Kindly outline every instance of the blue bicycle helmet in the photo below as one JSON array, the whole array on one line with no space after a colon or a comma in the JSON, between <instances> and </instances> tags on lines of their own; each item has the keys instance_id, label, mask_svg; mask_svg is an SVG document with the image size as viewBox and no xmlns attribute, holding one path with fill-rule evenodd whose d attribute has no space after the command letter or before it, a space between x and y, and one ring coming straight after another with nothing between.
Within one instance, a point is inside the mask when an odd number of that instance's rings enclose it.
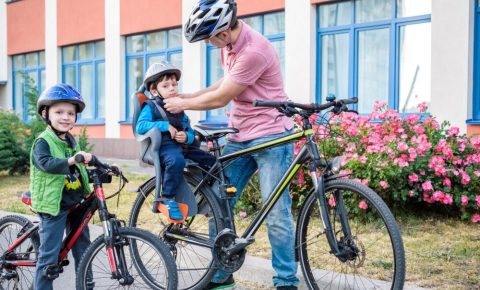
<instances>
[{"instance_id":1,"label":"blue bicycle helmet","mask_svg":"<svg viewBox=\"0 0 480 290\"><path fill-rule=\"evenodd\" d=\"M68 102L74 104L76 107L76 112L80 113L85 109L85 104L82 97L79 92L70 85L61 83L53 86L43 91L37 101L37 112L41 115L44 108L52 105L59 102Z\"/></svg>"},{"instance_id":2,"label":"blue bicycle helmet","mask_svg":"<svg viewBox=\"0 0 480 290\"><path fill-rule=\"evenodd\" d=\"M200 0L197 5L194 6L188 20L185 25L184 30L185 38L191 43L206 39L216 35L232 27L236 22L236 4L234 0Z\"/></svg>"}]
</instances>

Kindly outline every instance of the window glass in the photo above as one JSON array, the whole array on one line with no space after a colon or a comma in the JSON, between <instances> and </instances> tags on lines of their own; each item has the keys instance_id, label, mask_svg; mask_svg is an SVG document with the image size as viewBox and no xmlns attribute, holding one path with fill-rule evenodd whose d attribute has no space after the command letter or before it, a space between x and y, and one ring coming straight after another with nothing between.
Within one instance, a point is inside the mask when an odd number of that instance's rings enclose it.
<instances>
[{"instance_id":1,"label":"window glass","mask_svg":"<svg viewBox=\"0 0 480 290\"><path fill-rule=\"evenodd\" d=\"M431 69L430 55L431 51L431 23L422 23L400 27L400 48L399 63L400 67L399 88L399 112L404 113L417 112L417 105L422 102L430 103L431 97L430 83Z\"/></svg>"},{"instance_id":2,"label":"window glass","mask_svg":"<svg viewBox=\"0 0 480 290\"><path fill-rule=\"evenodd\" d=\"M175 53L170 55L170 63L171 63L178 68L183 72L182 66L183 68L182 54L180 53ZM178 85L179 85L178 88L179 92L182 92L183 90L183 82L180 81Z\"/></svg>"},{"instance_id":3,"label":"window glass","mask_svg":"<svg viewBox=\"0 0 480 290\"><path fill-rule=\"evenodd\" d=\"M209 58L208 62L209 72L209 83L212 84L222 78L224 74L220 59L220 49L212 47L209 51ZM219 109L210 110L209 113L210 116L224 116L226 111L225 108L217 108Z\"/></svg>"},{"instance_id":4,"label":"window glass","mask_svg":"<svg viewBox=\"0 0 480 290\"><path fill-rule=\"evenodd\" d=\"M158 31L160 32L155 32L147 34L147 50L154 50L165 49L166 47L166 36L165 31Z\"/></svg>"},{"instance_id":5,"label":"window glass","mask_svg":"<svg viewBox=\"0 0 480 290\"><path fill-rule=\"evenodd\" d=\"M181 47L182 45L182 31L179 27L178 29L172 29L168 31L168 48L172 48Z\"/></svg>"},{"instance_id":6,"label":"window glass","mask_svg":"<svg viewBox=\"0 0 480 290\"><path fill-rule=\"evenodd\" d=\"M248 24L250 26L257 31L261 33L262 33L261 20L261 16L252 16L248 17L242 17L241 20Z\"/></svg>"},{"instance_id":7,"label":"window glass","mask_svg":"<svg viewBox=\"0 0 480 290\"><path fill-rule=\"evenodd\" d=\"M279 58L280 63L282 72L282 76L284 79L285 75L285 44L284 40L280 40L282 41L273 41L272 44L274 47Z\"/></svg>"},{"instance_id":8,"label":"window glass","mask_svg":"<svg viewBox=\"0 0 480 290\"><path fill-rule=\"evenodd\" d=\"M359 44L358 53L358 95L359 100L358 104L359 112L364 113L368 113L372 110L375 100L383 101L388 103L389 75L389 29L378 29L374 30L360 31L358 40Z\"/></svg>"},{"instance_id":9,"label":"window glass","mask_svg":"<svg viewBox=\"0 0 480 290\"><path fill-rule=\"evenodd\" d=\"M284 17L284 13L283 11L281 12L266 14L264 17L264 35L270 35L284 33L285 31Z\"/></svg>"},{"instance_id":10,"label":"window glass","mask_svg":"<svg viewBox=\"0 0 480 290\"><path fill-rule=\"evenodd\" d=\"M382 20L389 19L391 18L391 0L358 0L354 2L356 6L355 13L355 18L357 23Z\"/></svg>"},{"instance_id":11,"label":"window glass","mask_svg":"<svg viewBox=\"0 0 480 290\"><path fill-rule=\"evenodd\" d=\"M14 83L14 98L15 104L14 108L16 113L23 119L23 73L19 72L15 72L14 75L15 78Z\"/></svg>"},{"instance_id":12,"label":"window glass","mask_svg":"<svg viewBox=\"0 0 480 290\"><path fill-rule=\"evenodd\" d=\"M36 69L35 71L31 71L26 74L26 76L29 80L27 81L31 81L31 86L37 90L37 94L38 94L39 86L38 88L39 83L38 78L38 72ZM23 101L23 109L26 110L24 113L23 119L28 121L31 120L31 116L29 115L28 108L28 102L27 97L25 94L28 87L24 87L24 89L23 96L24 94Z\"/></svg>"},{"instance_id":13,"label":"window glass","mask_svg":"<svg viewBox=\"0 0 480 290\"><path fill-rule=\"evenodd\" d=\"M80 44L78 50L79 48L79 60L93 59L94 54L93 53L93 49L94 49L93 45L95 44L91 43L86 43L84 44Z\"/></svg>"},{"instance_id":14,"label":"window glass","mask_svg":"<svg viewBox=\"0 0 480 290\"><path fill-rule=\"evenodd\" d=\"M26 67L34 67L38 66L38 62L37 59L38 53L34 52L36 53L30 53L26 54Z\"/></svg>"},{"instance_id":15,"label":"window glass","mask_svg":"<svg viewBox=\"0 0 480 290\"><path fill-rule=\"evenodd\" d=\"M39 94L45 90L46 89L45 84L46 86L46 74L45 69L42 69L40 73L41 73L41 77L40 86Z\"/></svg>"},{"instance_id":16,"label":"window glass","mask_svg":"<svg viewBox=\"0 0 480 290\"><path fill-rule=\"evenodd\" d=\"M65 47L62 49L63 61L66 62L71 62L76 60L76 52L77 46L67 46L69 47Z\"/></svg>"},{"instance_id":17,"label":"window glass","mask_svg":"<svg viewBox=\"0 0 480 290\"><path fill-rule=\"evenodd\" d=\"M95 57L98 58L103 58L105 55L105 42L103 41L99 41L95 42Z\"/></svg>"},{"instance_id":18,"label":"window glass","mask_svg":"<svg viewBox=\"0 0 480 290\"><path fill-rule=\"evenodd\" d=\"M336 3L324 5L319 6L319 18L320 24L320 28L337 26L351 24L351 2L339 2L341 3Z\"/></svg>"},{"instance_id":19,"label":"window glass","mask_svg":"<svg viewBox=\"0 0 480 290\"><path fill-rule=\"evenodd\" d=\"M127 53L131 53L140 52L144 51L144 35L135 35L133 36L129 36L126 38L127 42Z\"/></svg>"},{"instance_id":20,"label":"window glass","mask_svg":"<svg viewBox=\"0 0 480 290\"><path fill-rule=\"evenodd\" d=\"M142 83L143 81L143 75L144 71L143 62L143 58L130 58L132 59L128 59L128 93L130 105L130 109L128 113L128 118L131 119L133 115L133 106L132 101L130 97L138 88Z\"/></svg>"},{"instance_id":21,"label":"window glass","mask_svg":"<svg viewBox=\"0 0 480 290\"><path fill-rule=\"evenodd\" d=\"M433 0L397 0L397 17L404 17L420 15L429 14L431 13L431 1Z\"/></svg>"},{"instance_id":22,"label":"window glass","mask_svg":"<svg viewBox=\"0 0 480 290\"><path fill-rule=\"evenodd\" d=\"M74 66L67 66L63 68L64 78L64 82L74 87L77 87L76 76L76 67Z\"/></svg>"},{"instance_id":23,"label":"window glass","mask_svg":"<svg viewBox=\"0 0 480 290\"><path fill-rule=\"evenodd\" d=\"M85 64L80 67L80 77L81 83L79 88L83 98L86 105L85 109L82 113L82 119L94 119L94 94L93 89L94 91L93 72L93 64Z\"/></svg>"},{"instance_id":24,"label":"window glass","mask_svg":"<svg viewBox=\"0 0 480 290\"><path fill-rule=\"evenodd\" d=\"M45 66L45 52L43 51L39 53L39 65L41 66Z\"/></svg>"},{"instance_id":25,"label":"window glass","mask_svg":"<svg viewBox=\"0 0 480 290\"><path fill-rule=\"evenodd\" d=\"M165 61L166 59L166 58L165 54L162 54L160 55L149 56L148 59L148 66L149 66L154 63L161 61Z\"/></svg>"},{"instance_id":26,"label":"window glass","mask_svg":"<svg viewBox=\"0 0 480 290\"><path fill-rule=\"evenodd\" d=\"M25 64L25 56L23 55L16 55L18 56L14 56L13 59L14 69L19 69L24 68Z\"/></svg>"},{"instance_id":27,"label":"window glass","mask_svg":"<svg viewBox=\"0 0 480 290\"><path fill-rule=\"evenodd\" d=\"M97 91L97 95L98 113L97 118L105 118L105 62L101 62L97 64L97 74L96 83Z\"/></svg>"},{"instance_id":28,"label":"window glass","mask_svg":"<svg viewBox=\"0 0 480 290\"><path fill-rule=\"evenodd\" d=\"M320 99L323 102L328 94L334 94L339 99L348 97L348 71L349 65L348 61L349 45L349 35L345 33L341 34L327 35L321 36L321 51L322 55L321 62L322 89Z\"/></svg>"}]
</instances>

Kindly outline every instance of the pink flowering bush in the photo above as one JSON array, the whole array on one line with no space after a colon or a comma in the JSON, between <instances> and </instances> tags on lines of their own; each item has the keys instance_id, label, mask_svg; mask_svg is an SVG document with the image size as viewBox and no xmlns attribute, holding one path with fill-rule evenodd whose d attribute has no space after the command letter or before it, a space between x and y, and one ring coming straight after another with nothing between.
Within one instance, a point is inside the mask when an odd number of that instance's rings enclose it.
<instances>
[{"instance_id":1,"label":"pink flowering bush","mask_svg":"<svg viewBox=\"0 0 480 290\"><path fill-rule=\"evenodd\" d=\"M351 173L351 177L369 186L381 195L384 200L392 206L402 207L418 203L424 204L459 215L463 219L476 223L480 222L480 135L470 138L460 132L458 127L450 127L449 122L439 123L433 117L425 114L427 107L425 103L419 104L419 114L411 114L402 118L399 113L388 108L385 103L376 102L372 113L367 116L361 116L351 113L345 113L338 116L332 116L328 125L320 125L315 128L320 142L319 151L327 157L344 156L344 173ZM305 192L304 173L301 172L292 191ZM297 153L302 144L295 144Z\"/></svg>"}]
</instances>

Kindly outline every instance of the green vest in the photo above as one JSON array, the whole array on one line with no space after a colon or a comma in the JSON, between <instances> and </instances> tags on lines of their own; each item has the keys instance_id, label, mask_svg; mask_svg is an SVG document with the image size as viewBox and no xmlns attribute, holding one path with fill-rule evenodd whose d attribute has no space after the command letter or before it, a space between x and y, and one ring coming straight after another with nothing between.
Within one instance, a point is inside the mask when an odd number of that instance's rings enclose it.
<instances>
[{"instance_id":1,"label":"green vest","mask_svg":"<svg viewBox=\"0 0 480 290\"><path fill-rule=\"evenodd\" d=\"M49 126L45 131L39 135L35 141L30 154L30 190L32 194L32 207L36 212L49 214L56 217L59 214L64 186L65 176L64 174L53 174L42 171L33 165L32 159L33 149L36 142L40 139L45 140L49 145L51 156L58 158L66 158L68 149L68 145L57 136ZM83 166L76 165L80 172L82 185L84 190L84 194L90 193L90 189L87 171L85 167ZM76 144L74 149L73 147L74 154L80 150Z\"/></svg>"}]
</instances>

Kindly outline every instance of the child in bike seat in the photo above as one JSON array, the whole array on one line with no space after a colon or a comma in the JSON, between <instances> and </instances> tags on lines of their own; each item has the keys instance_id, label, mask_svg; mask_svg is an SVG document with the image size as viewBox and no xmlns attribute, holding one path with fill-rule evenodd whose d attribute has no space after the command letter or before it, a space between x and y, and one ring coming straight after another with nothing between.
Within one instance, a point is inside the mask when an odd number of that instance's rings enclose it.
<instances>
[{"instance_id":1,"label":"child in bike seat","mask_svg":"<svg viewBox=\"0 0 480 290\"><path fill-rule=\"evenodd\" d=\"M87 171L84 166L76 164L74 156L82 153L87 164L91 159L91 154L81 151L69 131L75 125L77 114L82 112L85 106L82 96L72 87L66 84L57 84L43 91L37 102L37 111L47 124L47 128L35 140L31 150L30 167L30 190L32 194L32 208L38 213L40 221L40 227L39 231L40 243L35 279L35 289L47 290L52 289L53 280L59 275L58 258L62 243L64 231L75 227L81 222L80 218L69 214L69 208L81 201L84 196L91 192ZM78 238L72 249L76 269L80 260L90 243L89 231L87 226ZM93 285L89 285L89 289L93 289Z\"/></svg>"},{"instance_id":2,"label":"child in bike seat","mask_svg":"<svg viewBox=\"0 0 480 290\"><path fill-rule=\"evenodd\" d=\"M170 113L164 109L164 100L173 97L178 96L178 82L181 76L181 71L170 63L166 62L158 62L151 65L148 69L145 75L144 82L145 87L154 98L146 101L137 120L136 130L139 134L143 134L153 128L158 128L162 133L161 147L159 151L161 164L163 171L163 189L160 202L168 208L170 220L182 220L183 216L177 203L174 198L178 187L183 177L183 172L186 158L194 161L206 168L211 167L215 162L214 156L200 149L199 143L195 140L188 116L184 112L174 113Z\"/></svg>"}]
</instances>

